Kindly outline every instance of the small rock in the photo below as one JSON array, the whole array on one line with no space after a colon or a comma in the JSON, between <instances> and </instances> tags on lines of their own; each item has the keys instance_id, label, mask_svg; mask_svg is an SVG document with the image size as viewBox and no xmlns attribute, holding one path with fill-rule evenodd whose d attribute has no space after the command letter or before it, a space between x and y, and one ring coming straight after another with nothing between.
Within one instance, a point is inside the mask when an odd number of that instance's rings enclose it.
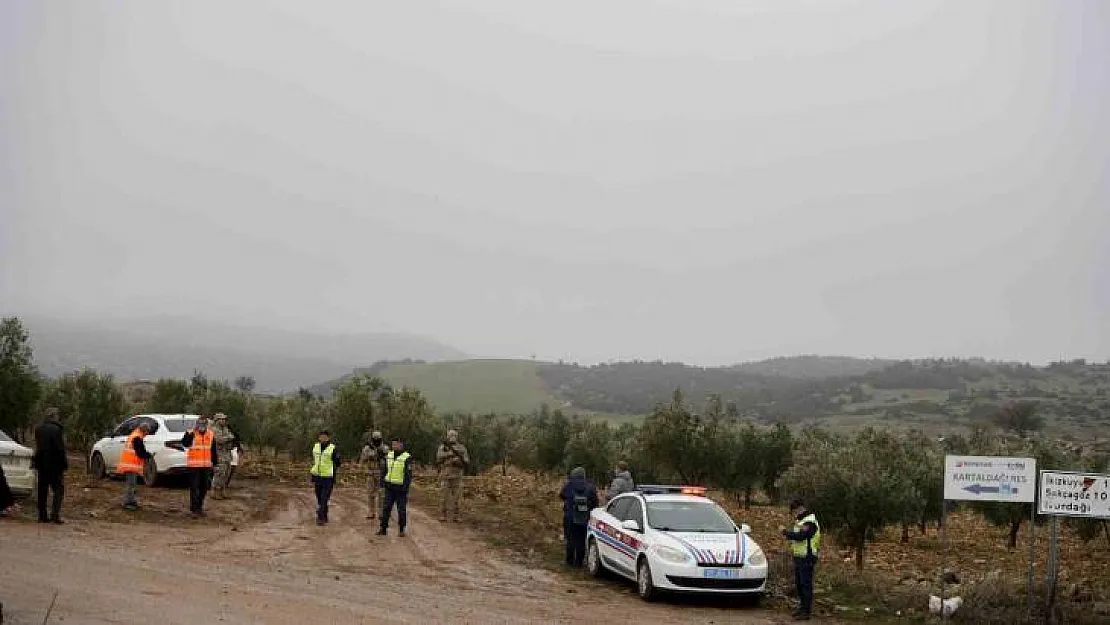
<instances>
[{"instance_id":1,"label":"small rock","mask_svg":"<svg viewBox=\"0 0 1110 625\"><path fill-rule=\"evenodd\" d=\"M977 565L982 565L987 563L987 559L976 559L972 562Z\"/></svg>"},{"instance_id":2,"label":"small rock","mask_svg":"<svg viewBox=\"0 0 1110 625\"><path fill-rule=\"evenodd\" d=\"M577 590L572 588L567 588L566 591L566 593L571 594L573 594L577 592Z\"/></svg>"}]
</instances>

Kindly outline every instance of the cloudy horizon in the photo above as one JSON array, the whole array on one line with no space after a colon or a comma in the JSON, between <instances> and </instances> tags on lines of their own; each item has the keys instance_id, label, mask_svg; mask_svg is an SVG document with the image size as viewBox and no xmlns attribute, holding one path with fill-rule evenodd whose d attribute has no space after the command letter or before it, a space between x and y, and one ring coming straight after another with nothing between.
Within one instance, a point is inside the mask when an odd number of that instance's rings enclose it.
<instances>
[{"instance_id":1,"label":"cloudy horizon","mask_svg":"<svg viewBox=\"0 0 1110 625\"><path fill-rule=\"evenodd\" d=\"M0 311L93 320L172 315L210 321L325 333L404 332L432 337L475 356L598 362L639 358L717 365L795 354L891 357L971 356L1042 363L1063 358L1110 359L1110 139L1110 6L1099 2L699 2L673 0L548 3L496 0L400 4L279 0L268 4L10 2L0 10L0 209Z\"/></svg>"}]
</instances>

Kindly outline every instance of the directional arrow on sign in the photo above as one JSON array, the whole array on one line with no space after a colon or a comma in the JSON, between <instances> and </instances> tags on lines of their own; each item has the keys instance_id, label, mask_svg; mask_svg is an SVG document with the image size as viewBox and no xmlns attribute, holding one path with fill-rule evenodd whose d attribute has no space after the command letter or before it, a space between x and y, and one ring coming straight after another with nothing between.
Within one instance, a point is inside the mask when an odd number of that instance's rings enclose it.
<instances>
[{"instance_id":1,"label":"directional arrow on sign","mask_svg":"<svg viewBox=\"0 0 1110 625\"><path fill-rule=\"evenodd\" d=\"M995 486L986 486L978 484L973 484L975 485L968 486L963 489L976 495L984 493L999 493L999 487Z\"/></svg>"}]
</instances>

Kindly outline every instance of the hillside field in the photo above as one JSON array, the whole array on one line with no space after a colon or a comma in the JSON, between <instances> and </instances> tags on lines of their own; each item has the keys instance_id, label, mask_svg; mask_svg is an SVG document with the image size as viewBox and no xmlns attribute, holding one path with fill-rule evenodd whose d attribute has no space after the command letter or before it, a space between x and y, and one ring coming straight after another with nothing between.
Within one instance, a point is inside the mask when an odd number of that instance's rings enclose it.
<instances>
[{"instance_id":1,"label":"hillside field","mask_svg":"<svg viewBox=\"0 0 1110 625\"><path fill-rule=\"evenodd\" d=\"M545 403L554 408L562 407L563 402L553 395L538 376L536 363L522 360L466 360L434 363L400 364L390 365L381 372L382 377L396 386L411 386L421 390L438 412L495 413L525 414L533 412Z\"/></svg>"}]
</instances>

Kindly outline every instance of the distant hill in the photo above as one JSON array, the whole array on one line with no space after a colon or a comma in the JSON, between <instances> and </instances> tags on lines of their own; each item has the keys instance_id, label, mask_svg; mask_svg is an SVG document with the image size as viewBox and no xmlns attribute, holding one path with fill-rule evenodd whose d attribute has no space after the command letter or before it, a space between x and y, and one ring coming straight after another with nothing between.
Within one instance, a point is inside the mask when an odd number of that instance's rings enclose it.
<instances>
[{"instance_id":1,"label":"distant hill","mask_svg":"<svg viewBox=\"0 0 1110 625\"><path fill-rule=\"evenodd\" d=\"M379 375L396 385L407 384L421 389L439 410L475 412L532 412L544 403L570 411L615 414L648 413L656 402L669 400L675 388L682 388L697 395L702 390L719 393L764 383L766 377L790 386L810 380L882 369L888 362L840 357L801 356L780 358L728 367L703 368L679 363L645 362L626 362L585 367L567 364L521 360L472 360L434 363L412 362L381 362L309 388L314 393L327 396L338 386L356 374Z\"/></svg>"},{"instance_id":2,"label":"distant hill","mask_svg":"<svg viewBox=\"0 0 1110 625\"><path fill-rule=\"evenodd\" d=\"M362 363L409 358L430 361L467 358L465 353L429 338L402 334L366 334L334 335L241 327L168 317L99 325L45 318L23 318L24 324L30 333L36 363L44 374L54 376L85 367L92 367L126 380L191 376L196 369L213 378L233 378L242 375L253 375L261 392L291 391L320 380L338 377Z\"/></svg>"},{"instance_id":3,"label":"distant hill","mask_svg":"<svg viewBox=\"0 0 1110 625\"><path fill-rule=\"evenodd\" d=\"M951 359L887 361L801 356L726 367L697 367L680 363L626 362L586 366L521 360L391 364L383 362L367 370L398 385L407 384L422 389L439 411L529 413L544 403L571 413L607 415L648 415L657 403L670 401L677 388L696 409L700 409L710 395L719 395L732 413L748 420L855 427L874 423L921 428L963 426L990 422L1003 402L1033 400L1053 431L1084 436L1110 426L1110 365L1076 361L1039 367L1023 364ZM339 380L314 387L327 394Z\"/></svg>"},{"instance_id":4,"label":"distant hill","mask_svg":"<svg viewBox=\"0 0 1110 625\"><path fill-rule=\"evenodd\" d=\"M734 365L731 369L741 372L767 376L778 376L801 379L815 379L863 375L884 369L897 361L881 359L864 359L851 357L835 356L801 355L802 356L780 357Z\"/></svg>"}]
</instances>

